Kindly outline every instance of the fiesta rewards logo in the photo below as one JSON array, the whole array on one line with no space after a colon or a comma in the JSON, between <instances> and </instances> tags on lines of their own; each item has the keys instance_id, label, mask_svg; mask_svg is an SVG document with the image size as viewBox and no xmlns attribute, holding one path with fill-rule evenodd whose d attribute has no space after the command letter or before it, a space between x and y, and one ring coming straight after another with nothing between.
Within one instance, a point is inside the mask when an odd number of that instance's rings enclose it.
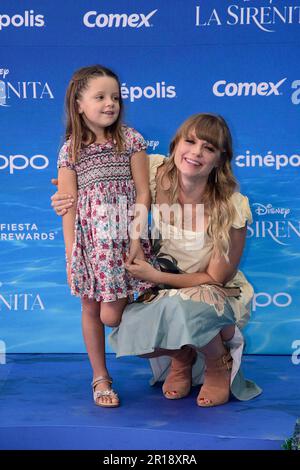
<instances>
[{"instance_id":1,"label":"fiesta rewards logo","mask_svg":"<svg viewBox=\"0 0 300 470\"><path fill-rule=\"evenodd\" d=\"M130 14L122 13L108 13L110 14L103 13L99 13L96 11L89 11L83 15L83 23L86 27L90 28L94 28L96 27L101 29L106 28L131 28L138 29L142 27L148 28L154 25L149 20L156 14L157 10L156 9L147 14L141 13L134 13Z\"/></svg>"},{"instance_id":2,"label":"fiesta rewards logo","mask_svg":"<svg viewBox=\"0 0 300 470\"><path fill-rule=\"evenodd\" d=\"M33 222L28 223L0 223L0 241L45 241L54 240L58 232L45 232L39 228L37 224Z\"/></svg>"},{"instance_id":3,"label":"fiesta rewards logo","mask_svg":"<svg viewBox=\"0 0 300 470\"><path fill-rule=\"evenodd\" d=\"M45 26L44 15L39 14L35 14L34 10L27 10L20 14L16 14L12 15L8 14L0 14L0 31L6 28L11 27L18 28L22 27L26 28L43 27Z\"/></svg>"}]
</instances>

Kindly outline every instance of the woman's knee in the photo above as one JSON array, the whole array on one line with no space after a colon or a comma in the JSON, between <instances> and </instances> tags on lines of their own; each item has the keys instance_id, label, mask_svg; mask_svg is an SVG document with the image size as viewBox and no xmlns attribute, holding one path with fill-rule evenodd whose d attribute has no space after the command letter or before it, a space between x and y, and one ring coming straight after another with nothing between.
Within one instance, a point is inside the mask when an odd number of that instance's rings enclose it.
<instances>
[{"instance_id":1,"label":"woman's knee","mask_svg":"<svg viewBox=\"0 0 300 470\"><path fill-rule=\"evenodd\" d=\"M235 325L229 325L225 327L221 330L221 336L223 341L227 341L231 340L234 335L235 331Z\"/></svg>"}]
</instances>

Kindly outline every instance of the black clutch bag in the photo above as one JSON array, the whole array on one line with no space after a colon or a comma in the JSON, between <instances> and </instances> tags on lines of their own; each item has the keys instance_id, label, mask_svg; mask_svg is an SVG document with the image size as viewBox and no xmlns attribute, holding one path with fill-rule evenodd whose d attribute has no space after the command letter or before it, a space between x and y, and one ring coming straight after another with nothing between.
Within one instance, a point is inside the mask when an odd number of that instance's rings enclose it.
<instances>
[{"instance_id":1,"label":"black clutch bag","mask_svg":"<svg viewBox=\"0 0 300 470\"><path fill-rule=\"evenodd\" d=\"M156 259L159 265L161 271L164 272L175 274L180 274L183 272L178 268L177 263L177 262L171 255L163 254L165 253L160 253L157 257Z\"/></svg>"}]
</instances>

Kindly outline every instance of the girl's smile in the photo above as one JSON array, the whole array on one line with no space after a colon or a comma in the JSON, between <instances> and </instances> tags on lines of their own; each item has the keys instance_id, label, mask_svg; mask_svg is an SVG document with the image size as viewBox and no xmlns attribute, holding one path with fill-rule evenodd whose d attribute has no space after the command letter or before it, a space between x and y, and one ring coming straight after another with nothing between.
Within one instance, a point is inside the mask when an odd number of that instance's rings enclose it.
<instances>
[{"instance_id":1,"label":"girl's smile","mask_svg":"<svg viewBox=\"0 0 300 470\"><path fill-rule=\"evenodd\" d=\"M114 78L106 76L102 77L98 77L91 79L86 89L83 90L80 97L77 101L78 105L78 110L88 127L95 133L97 137L102 137L106 128L110 126L117 120L120 111L119 96L119 89L117 81Z\"/></svg>"}]
</instances>

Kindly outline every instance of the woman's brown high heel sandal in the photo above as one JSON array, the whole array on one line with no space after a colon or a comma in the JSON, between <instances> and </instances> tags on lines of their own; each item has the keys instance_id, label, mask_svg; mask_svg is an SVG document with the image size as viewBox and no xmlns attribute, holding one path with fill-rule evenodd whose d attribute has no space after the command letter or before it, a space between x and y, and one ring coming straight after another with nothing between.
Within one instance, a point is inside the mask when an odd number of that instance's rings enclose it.
<instances>
[{"instance_id":1,"label":"woman's brown high heel sandal","mask_svg":"<svg viewBox=\"0 0 300 470\"><path fill-rule=\"evenodd\" d=\"M109 384L112 384L112 379L108 376L98 376L92 381L93 395L94 402L97 406L106 407L117 407L120 405L119 398L117 394L114 390L110 388L105 390L96 390L97 385L101 383L105 382ZM107 402L108 401L99 401L103 397L109 397L111 401Z\"/></svg>"},{"instance_id":2,"label":"woman's brown high heel sandal","mask_svg":"<svg viewBox=\"0 0 300 470\"><path fill-rule=\"evenodd\" d=\"M192 348L188 347L184 347L177 355L172 358L170 370L168 375L164 383L162 388L164 396L168 399L179 399L184 397L188 395L191 389L192 381L192 367L196 360L197 356L197 352Z\"/></svg>"},{"instance_id":3,"label":"woman's brown high heel sandal","mask_svg":"<svg viewBox=\"0 0 300 470\"><path fill-rule=\"evenodd\" d=\"M207 358L206 359L205 379L197 399L197 405L201 407L210 407L220 405L228 402L230 394L230 383L232 364L232 358L229 352L224 354L221 358L214 360Z\"/></svg>"}]
</instances>

